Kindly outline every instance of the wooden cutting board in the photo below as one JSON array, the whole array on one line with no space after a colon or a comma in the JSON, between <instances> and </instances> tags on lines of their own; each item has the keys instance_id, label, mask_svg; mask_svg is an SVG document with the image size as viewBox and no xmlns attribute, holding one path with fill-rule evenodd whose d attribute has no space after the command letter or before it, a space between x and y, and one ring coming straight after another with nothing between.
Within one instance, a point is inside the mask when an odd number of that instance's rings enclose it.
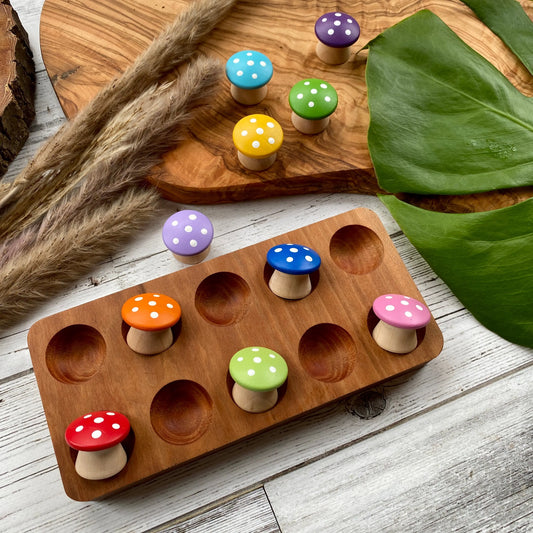
<instances>
[{"instance_id":1,"label":"wooden cutting board","mask_svg":"<svg viewBox=\"0 0 533 533\"><path fill-rule=\"evenodd\" d=\"M366 51L360 51L366 43L387 28L421 9L428 8L444 20L461 38L495 65L525 94L533 95L530 76L505 45L458 0L332 1L282 0L242 0L201 46L202 51L225 62L228 57L240 49L257 49L267 54L273 62L275 71L266 100L257 105L248 107L237 104L230 98L228 80L221 81L219 93L209 107L201 108L191 125L188 138L166 156L164 163L150 178L168 199L186 203L219 203L272 196L319 192L352 192L373 194L379 191L367 147L368 112L365 78ZM42 9L40 37L43 60L66 116L72 117L91 100L103 86L118 76L170 21L188 4L188 0L93 0L89 2L73 2L69 0L46 0ZM234 124L243 116L256 112L271 115L279 121L285 131L285 141L274 166L263 172L245 171L238 162L231 135ZM307 136L298 133L291 125L287 94L294 83L307 76L324 79L335 86L339 95L339 106L327 130L319 135ZM361 36L349 61L341 66L327 66L315 56L314 22L321 13L340 9L352 14L361 24ZM412 199L416 203L445 211L468 211L489 209L515 203L533 195L533 187L523 189L459 197ZM527 12L533 17L533 4L526 0L519 0Z\"/></svg>"}]
</instances>

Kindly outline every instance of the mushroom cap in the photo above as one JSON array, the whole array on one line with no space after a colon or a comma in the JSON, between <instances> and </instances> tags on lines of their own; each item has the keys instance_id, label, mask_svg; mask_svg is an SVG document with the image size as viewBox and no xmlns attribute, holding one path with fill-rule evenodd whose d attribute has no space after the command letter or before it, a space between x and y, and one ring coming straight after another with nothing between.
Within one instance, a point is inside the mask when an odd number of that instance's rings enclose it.
<instances>
[{"instance_id":1,"label":"mushroom cap","mask_svg":"<svg viewBox=\"0 0 533 533\"><path fill-rule=\"evenodd\" d=\"M184 256L188 256L195 255L204 251L211 244L213 237L213 225L207 216L195 210L182 210L171 215L166 221L163 226L162 235L164 243L171 252Z\"/></svg>"},{"instance_id":2,"label":"mushroom cap","mask_svg":"<svg viewBox=\"0 0 533 533\"><path fill-rule=\"evenodd\" d=\"M248 90L260 88L268 83L272 77L273 73L273 67L271 61L267 56L260 52L252 50L245 50L236 53L229 58L226 64L226 75L230 82L239 88Z\"/></svg>"},{"instance_id":3,"label":"mushroom cap","mask_svg":"<svg viewBox=\"0 0 533 533\"><path fill-rule=\"evenodd\" d=\"M320 267L321 259L318 253L310 248L299 244L282 244L271 247L267 253L267 261L270 266L283 273L297 275L308 274L315 271Z\"/></svg>"},{"instance_id":4,"label":"mushroom cap","mask_svg":"<svg viewBox=\"0 0 533 533\"><path fill-rule=\"evenodd\" d=\"M377 317L392 326L404 329L415 329L423 327L430 321L431 315L427 306L415 299L410 297L398 294L384 294L375 299L373 305L373 310Z\"/></svg>"},{"instance_id":5,"label":"mushroom cap","mask_svg":"<svg viewBox=\"0 0 533 533\"><path fill-rule=\"evenodd\" d=\"M325 45L335 48L344 48L350 46L356 42L360 34L360 27L357 21L352 17L344 12L328 12L318 18L315 24L315 33L318 39Z\"/></svg>"},{"instance_id":6,"label":"mushroom cap","mask_svg":"<svg viewBox=\"0 0 533 533\"><path fill-rule=\"evenodd\" d=\"M126 416L118 412L106 411L97 411L82 416L70 423L65 432L65 439L69 446L80 451L97 451L110 448L121 442L126 438L130 431L130 423Z\"/></svg>"},{"instance_id":7,"label":"mushroom cap","mask_svg":"<svg viewBox=\"0 0 533 533\"><path fill-rule=\"evenodd\" d=\"M301 117L310 120L320 120L332 114L336 109L338 102L338 98L337 93L333 86L323 80L312 78L298 81L292 88L289 94L289 103L292 110Z\"/></svg>"},{"instance_id":8,"label":"mushroom cap","mask_svg":"<svg viewBox=\"0 0 533 533\"><path fill-rule=\"evenodd\" d=\"M129 325L137 329L148 331L156 331L165 329L170 327L177 323L181 316L181 308L178 302L172 298L161 294L145 293L131 297L123 304L121 313L124 321Z\"/></svg>"},{"instance_id":9,"label":"mushroom cap","mask_svg":"<svg viewBox=\"0 0 533 533\"><path fill-rule=\"evenodd\" d=\"M238 384L247 389L252 391L263 392L273 390L279 387L286 381L288 374L288 367L286 362L282 356L274 351L264 347L247 347L234 354L229 363L229 371L232 378Z\"/></svg>"},{"instance_id":10,"label":"mushroom cap","mask_svg":"<svg viewBox=\"0 0 533 533\"><path fill-rule=\"evenodd\" d=\"M273 118L263 114L253 114L242 118L236 124L233 131L233 141L237 149L246 156L256 159L266 158L279 150L283 141L283 131L279 123Z\"/></svg>"}]
</instances>

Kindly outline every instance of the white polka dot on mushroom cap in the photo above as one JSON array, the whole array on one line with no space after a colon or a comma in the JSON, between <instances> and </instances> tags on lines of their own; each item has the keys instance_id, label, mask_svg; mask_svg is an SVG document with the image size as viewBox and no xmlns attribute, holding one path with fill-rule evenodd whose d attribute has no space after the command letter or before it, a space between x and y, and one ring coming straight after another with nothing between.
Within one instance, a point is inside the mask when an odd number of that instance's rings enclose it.
<instances>
[{"instance_id":1,"label":"white polka dot on mushroom cap","mask_svg":"<svg viewBox=\"0 0 533 533\"><path fill-rule=\"evenodd\" d=\"M91 433L91 437L94 439L99 439L102 435L102 431L98 430L96 430Z\"/></svg>"}]
</instances>

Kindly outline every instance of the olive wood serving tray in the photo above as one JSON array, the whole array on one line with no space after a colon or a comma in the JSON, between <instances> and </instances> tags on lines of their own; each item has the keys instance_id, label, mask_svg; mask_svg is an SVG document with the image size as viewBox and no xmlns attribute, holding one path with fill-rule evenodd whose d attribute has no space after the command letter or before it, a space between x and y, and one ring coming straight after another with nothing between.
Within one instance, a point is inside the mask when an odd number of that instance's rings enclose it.
<instances>
[{"instance_id":1,"label":"olive wood serving tray","mask_svg":"<svg viewBox=\"0 0 533 533\"><path fill-rule=\"evenodd\" d=\"M99 498L301 415L309 411L423 365L441 352L444 339L434 319L418 333L418 348L405 355L393 355L376 346L370 334L378 320L371 310L373 300L382 293L397 292L423 300L380 220L371 210L360 208L191 267L42 319L32 326L27 339L40 392L65 490L71 498L82 501ZM125 444L129 460L124 470L109 480L87 482L74 472L75 453L64 440L66 426L78 416L97 410L116 410L128 416L133 430ZM232 355L244 346L265 346L281 354L287 361L290 373L276 406L266 413L246 413L235 405L230 394L232 382L227 369ZM143 292L163 293L176 299L182 307L182 319L174 330L174 344L166 351L153 357L136 354L125 343L127 328L121 317L121 306L127 298ZM303 300L291 301L276 297L267 286L272 270L265 261L268 248L281 243L298 243L310 246L321 255L322 265L312 278L313 292Z\"/></svg>"},{"instance_id":2,"label":"olive wood serving tray","mask_svg":"<svg viewBox=\"0 0 533 533\"><path fill-rule=\"evenodd\" d=\"M149 178L168 199L184 203L207 204L315 192L349 192L373 194L379 191L367 145L367 133L369 121L365 75L367 52L360 50L367 42L392 25L424 8L430 9L439 16L466 42L495 65L527 96L533 95L529 73L504 44L459 0L333 1L283 0L239 0L230 14L209 36L199 50L224 62L234 53L242 49L255 49L268 55L273 62L274 72L266 99L258 105L248 107L234 103L229 92L229 81L222 79L219 91L207 107L198 110L186 140L167 155L163 164ZM99 89L118 76L153 39L191 1L187 0L93 0L89 2L73 2L69 0L46 0L42 10L40 36L42 55L47 71L65 114L71 118L95 96ZM248 171L239 164L232 140L232 127L241 117L253 113L264 113L277 119L286 135L274 166L262 172ZM318 135L302 135L291 125L287 94L298 80L309 77L321 78L331 83L339 94L339 104L328 128ZM347 11L361 24L361 35L347 64L334 66L323 64L315 55L314 23L321 14L334 10ZM478 211L513 204L533 195L533 186L528 188L482 194L427 199L428 208L445 211ZM533 4L527 0L519 0L525 10L533 17Z\"/></svg>"}]
</instances>

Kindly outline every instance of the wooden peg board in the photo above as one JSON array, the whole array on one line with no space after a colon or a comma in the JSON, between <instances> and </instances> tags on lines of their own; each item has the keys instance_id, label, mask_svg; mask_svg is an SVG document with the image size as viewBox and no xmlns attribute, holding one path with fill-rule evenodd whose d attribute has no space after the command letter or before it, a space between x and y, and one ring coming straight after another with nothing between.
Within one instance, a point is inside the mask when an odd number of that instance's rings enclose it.
<instances>
[{"instance_id":1,"label":"wooden peg board","mask_svg":"<svg viewBox=\"0 0 533 533\"><path fill-rule=\"evenodd\" d=\"M211 34L199 50L224 62L234 53L242 49L255 49L269 55L275 68L266 99L257 106L238 105L230 98L228 81L222 79L219 92L208 107L200 109L184 142L166 156L163 166L155 170L150 179L168 199L184 203L207 204L316 192L351 192L373 194L379 191L367 145L367 133L369 121L365 75L367 52L360 50L367 42L392 25L422 9L428 8L443 19L461 38L495 65L525 94L532 95L530 75L510 51L460 0L333 1L311 2L300 0L239 0L232 12ZM121 73L177 14L186 7L190 0L93 0L89 2L73 2L69 0L45 0L41 16L40 37L43 60L64 111L70 119L95 96L99 89ZM231 134L234 125L241 117L253 113L263 113L274 117L283 127L285 138L276 163L268 170L257 172L245 170L238 161ZM291 125L287 94L298 80L309 77L324 79L335 87L339 96L339 105L327 129L318 135L302 135ZM322 13L339 9L352 14L361 25L361 34L348 63L334 66L323 64L315 55L314 23ZM446 211L485 210L512 204L531 196L533 188L528 189L430 200L430 207ZM533 17L533 4L527 0L519 0L525 10Z\"/></svg>"},{"instance_id":2,"label":"wooden peg board","mask_svg":"<svg viewBox=\"0 0 533 533\"><path fill-rule=\"evenodd\" d=\"M299 416L318 407L418 367L440 354L443 337L434 319L418 333L419 345L407 355L395 355L378 348L370 334L377 321L371 310L373 300L382 293L396 292L424 301L378 217L371 210L360 208L260 243L42 319L31 327L27 340L65 491L71 498L83 501L98 498ZM74 472L75 452L64 442L66 425L79 416L95 410L116 410L128 416L133 430L125 445L130 460L123 471L109 480L87 482ZM240 348L256 345L268 347L284 356L289 366L289 378L280 391L280 400L272 410L258 414L245 413L236 406L230 396L232 382L227 370L230 358ZM127 329L121 318L121 306L130 296L146 292L164 293L179 301L183 313L170 349L153 357L133 353L124 341ZM313 292L303 300L289 301L276 297L267 286L272 270L265 261L268 248L281 243L300 243L314 248L323 259L319 272L312 277Z\"/></svg>"}]
</instances>

